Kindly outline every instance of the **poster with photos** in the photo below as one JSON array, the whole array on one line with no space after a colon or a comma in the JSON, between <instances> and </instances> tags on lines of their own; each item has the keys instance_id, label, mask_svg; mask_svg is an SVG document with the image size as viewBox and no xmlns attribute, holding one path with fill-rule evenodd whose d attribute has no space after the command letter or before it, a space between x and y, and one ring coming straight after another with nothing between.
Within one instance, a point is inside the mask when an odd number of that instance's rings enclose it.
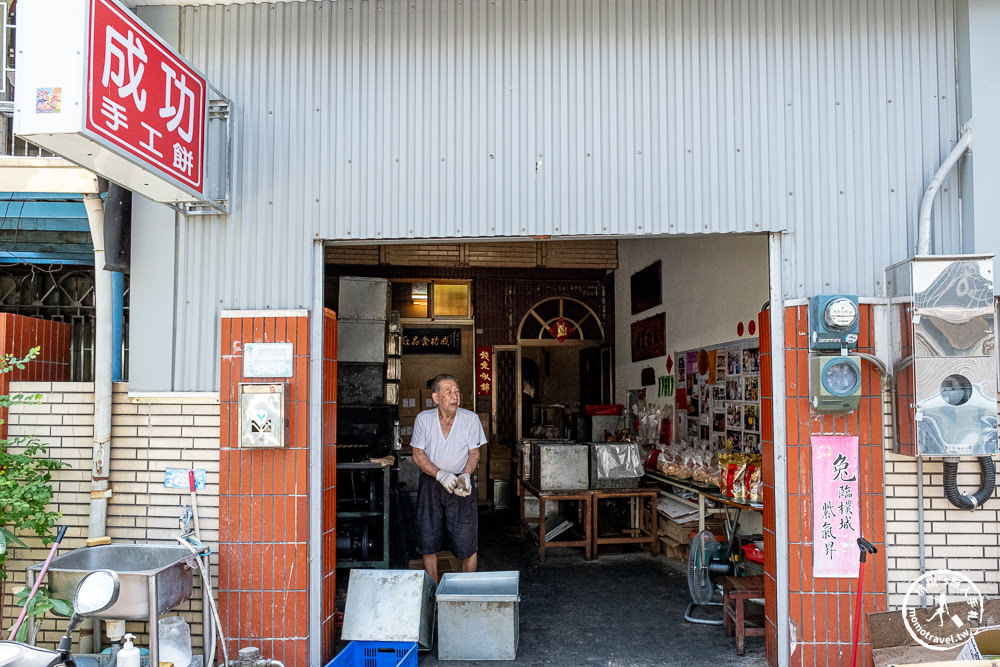
<instances>
[{"instance_id":1,"label":"poster with photos","mask_svg":"<svg viewBox=\"0 0 1000 667\"><path fill-rule=\"evenodd\" d=\"M675 437L690 442L703 443L716 450L760 453L761 421L760 347L758 339L753 338L691 350L678 351L675 356L678 361L675 373L678 390L675 396L678 413L686 417L684 425L678 421Z\"/></svg>"}]
</instances>

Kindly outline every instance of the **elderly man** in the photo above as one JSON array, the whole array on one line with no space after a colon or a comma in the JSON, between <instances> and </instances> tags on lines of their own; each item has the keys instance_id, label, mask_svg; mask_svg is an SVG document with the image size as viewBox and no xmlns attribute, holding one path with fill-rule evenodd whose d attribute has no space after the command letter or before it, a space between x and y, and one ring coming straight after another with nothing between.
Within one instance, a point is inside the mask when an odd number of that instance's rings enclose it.
<instances>
[{"instance_id":1,"label":"elderly man","mask_svg":"<svg viewBox=\"0 0 1000 667\"><path fill-rule=\"evenodd\" d=\"M437 554L447 536L455 555L463 561L463 572L475 572L477 568L478 536L478 508L472 477L480 458L479 447L487 441L477 414L460 407L461 399L457 379L449 374L437 375L432 384L432 398L438 407L418 413L415 420L411 442L414 463L422 470L418 487L417 510L418 551L422 554L424 569L434 581L438 581Z\"/></svg>"}]
</instances>

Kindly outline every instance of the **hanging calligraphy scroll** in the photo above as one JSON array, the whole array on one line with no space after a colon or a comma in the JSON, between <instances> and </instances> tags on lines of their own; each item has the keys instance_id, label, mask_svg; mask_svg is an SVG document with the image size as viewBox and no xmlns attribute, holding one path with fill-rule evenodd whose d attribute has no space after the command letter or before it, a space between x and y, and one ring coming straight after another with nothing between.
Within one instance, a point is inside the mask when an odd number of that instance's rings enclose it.
<instances>
[{"instance_id":1,"label":"hanging calligraphy scroll","mask_svg":"<svg viewBox=\"0 0 1000 667\"><path fill-rule=\"evenodd\" d=\"M404 354L461 354L461 328L411 328L405 327L402 333L402 350Z\"/></svg>"},{"instance_id":2,"label":"hanging calligraphy scroll","mask_svg":"<svg viewBox=\"0 0 1000 667\"><path fill-rule=\"evenodd\" d=\"M857 436L829 436L813 435L811 439L812 457L813 545L813 577L850 578L856 577L858 552L856 541L860 534L860 508L858 492L859 440Z\"/></svg>"},{"instance_id":3,"label":"hanging calligraphy scroll","mask_svg":"<svg viewBox=\"0 0 1000 667\"><path fill-rule=\"evenodd\" d=\"M476 394L479 396L492 396L492 347L476 347Z\"/></svg>"}]
</instances>

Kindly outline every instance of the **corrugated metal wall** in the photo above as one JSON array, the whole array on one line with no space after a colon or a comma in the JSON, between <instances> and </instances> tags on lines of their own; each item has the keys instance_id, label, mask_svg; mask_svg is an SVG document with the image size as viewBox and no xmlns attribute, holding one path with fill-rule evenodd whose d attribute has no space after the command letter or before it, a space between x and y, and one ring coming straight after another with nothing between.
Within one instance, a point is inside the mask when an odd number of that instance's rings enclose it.
<instances>
[{"instance_id":1,"label":"corrugated metal wall","mask_svg":"<svg viewBox=\"0 0 1000 667\"><path fill-rule=\"evenodd\" d=\"M204 349L217 346L215 324L219 308L288 308L308 305L310 243L313 238L378 240L458 237L667 234L787 231L785 293L790 298L828 290L876 294L884 265L906 257L913 244L916 213L924 185L957 136L953 10L951 0L756 0L524 0L344 1L181 8L182 52L234 101L236 139L233 214L226 220L193 219L181 224L178 311L180 388L204 388L217 373ZM936 252L959 251L957 188L949 181L935 214Z\"/></svg>"}]
</instances>

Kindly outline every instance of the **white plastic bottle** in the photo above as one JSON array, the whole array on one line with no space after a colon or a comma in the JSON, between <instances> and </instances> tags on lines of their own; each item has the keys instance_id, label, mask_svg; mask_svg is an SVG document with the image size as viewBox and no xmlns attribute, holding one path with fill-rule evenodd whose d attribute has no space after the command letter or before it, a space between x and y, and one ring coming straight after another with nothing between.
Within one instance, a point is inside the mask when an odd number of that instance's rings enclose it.
<instances>
[{"instance_id":1,"label":"white plastic bottle","mask_svg":"<svg viewBox=\"0 0 1000 667\"><path fill-rule=\"evenodd\" d=\"M140 667L140 650L134 646L132 641L135 637L130 633L124 634L125 643L123 647L119 652L117 656L117 667Z\"/></svg>"}]
</instances>

